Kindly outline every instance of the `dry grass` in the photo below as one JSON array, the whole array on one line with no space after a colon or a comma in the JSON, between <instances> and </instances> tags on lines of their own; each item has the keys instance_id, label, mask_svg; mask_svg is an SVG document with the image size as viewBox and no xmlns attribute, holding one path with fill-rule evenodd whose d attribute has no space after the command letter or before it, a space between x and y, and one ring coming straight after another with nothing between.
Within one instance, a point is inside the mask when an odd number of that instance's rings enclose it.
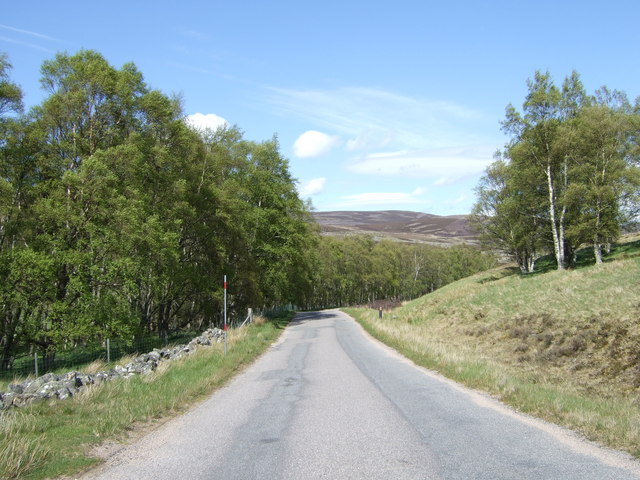
<instances>
[{"instance_id":1,"label":"dry grass","mask_svg":"<svg viewBox=\"0 0 640 480\"><path fill-rule=\"evenodd\" d=\"M97 360L95 360L82 368L82 372L89 374L95 374L99 372L107 370L107 363L100 359Z\"/></svg>"},{"instance_id":2,"label":"dry grass","mask_svg":"<svg viewBox=\"0 0 640 480\"><path fill-rule=\"evenodd\" d=\"M136 354L129 354L120 358L117 362L120 365L125 365L133 361L138 355Z\"/></svg>"},{"instance_id":3,"label":"dry grass","mask_svg":"<svg viewBox=\"0 0 640 480\"><path fill-rule=\"evenodd\" d=\"M255 315L253 319L253 323L256 325L262 325L266 323L267 321L266 317L265 317L261 315Z\"/></svg>"},{"instance_id":4,"label":"dry grass","mask_svg":"<svg viewBox=\"0 0 640 480\"><path fill-rule=\"evenodd\" d=\"M19 413L0 411L0 459L0 478L9 480L23 478L26 473L39 466L50 456L51 452L43 441L42 435L37 436L39 426L37 422L27 414ZM30 435L23 435L25 431Z\"/></svg>"}]
</instances>

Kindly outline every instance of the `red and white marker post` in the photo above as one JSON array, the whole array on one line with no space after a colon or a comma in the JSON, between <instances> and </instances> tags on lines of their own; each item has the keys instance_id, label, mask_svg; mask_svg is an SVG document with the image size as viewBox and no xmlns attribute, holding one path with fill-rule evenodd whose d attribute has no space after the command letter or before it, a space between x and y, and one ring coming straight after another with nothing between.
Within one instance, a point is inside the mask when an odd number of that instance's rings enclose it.
<instances>
[{"instance_id":1,"label":"red and white marker post","mask_svg":"<svg viewBox=\"0 0 640 480\"><path fill-rule=\"evenodd\" d=\"M224 277L223 285L224 289L224 353L226 356L227 352L227 329L228 331L227 322L227 278L225 274Z\"/></svg>"}]
</instances>

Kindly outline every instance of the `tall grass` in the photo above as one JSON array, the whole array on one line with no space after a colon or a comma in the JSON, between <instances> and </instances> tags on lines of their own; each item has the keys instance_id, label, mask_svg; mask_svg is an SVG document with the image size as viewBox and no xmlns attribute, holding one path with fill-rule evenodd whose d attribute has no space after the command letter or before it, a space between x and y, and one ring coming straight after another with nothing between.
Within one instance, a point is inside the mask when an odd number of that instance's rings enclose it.
<instances>
[{"instance_id":1,"label":"tall grass","mask_svg":"<svg viewBox=\"0 0 640 480\"><path fill-rule=\"evenodd\" d=\"M100 461L90 455L91 447L108 440L120 440L134 425L180 413L222 385L235 373L260 355L279 335L290 317L281 317L275 320L228 331L228 355L224 355L222 344L200 348L195 354L176 361L163 363L150 375L133 377L88 388L71 400L36 404L20 409L5 411L0 415L0 479L32 478L37 479L68 475L82 470Z\"/></svg>"},{"instance_id":2,"label":"tall grass","mask_svg":"<svg viewBox=\"0 0 640 480\"><path fill-rule=\"evenodd\" d=\"M0 468L0 478L22 478L29 472L44 464L51 455L51 451L43 440L39 425L31 415L20 412L5 412L0 412L0 438L5 440L0 442L0 462L8 467Z\"/></svg>"},{"instance_id":3,"label":"tall grass","mask_svg":"<svg viewBox=\"0 0 640 480\"><path fill-rule=\"evenodd\" d=\"M598 266L591 266L563 272L551 271L535 275L521 275L509 268L496 269L459 281L388 312L380 319L377 312L364 309L347 309L370 333L419 364L469 386L489 392L520 410L575 429L591 439L640 457L640 293L640 244L636 242L619 249L617 259Z\"/></svg>"}]
</instances>

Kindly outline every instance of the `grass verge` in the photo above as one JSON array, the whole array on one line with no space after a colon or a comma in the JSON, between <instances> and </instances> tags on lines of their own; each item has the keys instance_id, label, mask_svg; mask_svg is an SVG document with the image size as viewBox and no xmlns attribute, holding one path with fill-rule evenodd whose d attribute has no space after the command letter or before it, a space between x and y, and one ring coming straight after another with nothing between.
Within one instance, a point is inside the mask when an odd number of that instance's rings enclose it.
<instances>
[{"instance_id":1,"label":"grass verge","mask_svg":"<svg viewBox=\"0 0 640 480\"><path fill-rule=\"evenodd\" d=\"M110 382L87 390L69 400L37 404L0 413L0 479L42 479L77 473L101 461L90 454L91 449L107 440L123 440L136 425L180 414L222 385L267 349L279 336L293 314L285 314L270 321L229 331L227 356L223 354L223 344L201 348L194 355L175 361L161 364L156 372L146 376L136 376L129 379Z\"/></svg>"},{"instance_id":2,"label":"grass verge","mask_svg":"<svg viewBox=\"0 0 640 480\"><path fill-rule=\"evenodd\" d=\"M640 459L640 259L636 253L640 246L636 241L614 260L599 266L591 266L563 272L552 271L534 275L521 275L508 268L492 270L459 281L388 312L380 319L377 311L360 308L343 310L359 321L369 333L420 365L433 370L470 387L488 392L521 411L573 429L588 438L615 449L624 450Z\"/></svg>"}]
</instances>

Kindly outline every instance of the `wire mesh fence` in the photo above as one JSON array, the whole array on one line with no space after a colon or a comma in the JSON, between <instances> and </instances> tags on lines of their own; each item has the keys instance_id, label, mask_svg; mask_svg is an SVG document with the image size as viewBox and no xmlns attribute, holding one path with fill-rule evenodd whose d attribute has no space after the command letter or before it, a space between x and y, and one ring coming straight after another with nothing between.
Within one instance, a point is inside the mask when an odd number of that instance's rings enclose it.
<instances>
[{"instance_id":1,"label":"wire mesh fence","mask_svg":"<svg viewBox=\"0 0 640 480\"><path fill-rule=\"evenodd\" d=\"M85 366L95 361L113 362L117 363L123 356L149 352L155 348L162 348L172 345L185 344L201 333L193 331L186 331L173 333L163 337L157 334L141 336L130 339L107 339L103 342L91 345L84 345L57 351L54 356L45 357L41 352L35 351L27 352L13 356L7 363L0 362L0 381L10 381L15 378L42 375L50 372L63 373L71 369L80 370ZM259 311L248 310L247 314L230 315L228 321L229 328L236 328L253 321L253 315L263 315L268 316L290 310L295 309L291 304L274 309Z\"/></svg>"},{"instance_id":2,"label":"wire mesh fence","mask_svg":"<svg viewBox=\"0 0 640 480\"><path fill-rule=\"evenodd\" d=\"M65 369L81 369L82 366L98 360L106 362L116 362L123 356L148 352L156 348L162 348L167 346L187 343L199 334L198 332L179 332L162 337L152 335L130 339L109 339L99 344L89 345L58 351L54 357L45 357L37 351L14 356L7 365L0 365L0 380L10 380L15 377L25 377L31 375L36 376Z\"/></svg>"}]
</instances>

